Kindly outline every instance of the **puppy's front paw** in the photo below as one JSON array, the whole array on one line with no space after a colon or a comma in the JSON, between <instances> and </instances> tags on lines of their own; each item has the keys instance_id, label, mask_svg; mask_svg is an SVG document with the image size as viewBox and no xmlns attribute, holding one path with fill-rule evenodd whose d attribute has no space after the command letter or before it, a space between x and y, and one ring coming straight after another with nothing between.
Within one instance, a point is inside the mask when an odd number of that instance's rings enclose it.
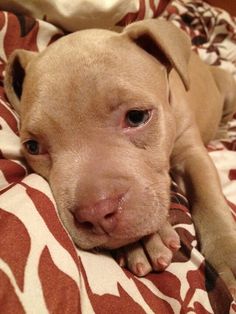
<instances>
[{"instance_id":1,"label":"puppy's front paw","mask_svg":"<svg viewBox=\"0 0 236 314\"><path fill-rule=\"evenodd\" d=\"M204 254L206 258L216 270L224 281L226 285L230 291L234 299L236 300L236 232L230 232L232 233L221 235L223 236L217 235L214 237L216 238L208 239L208 243L203 250L203 254Z\"/></svg>"},{"instance_id":2,"label":"puppy's front paw","mask_svg":"<svg viewBox=\"0 0 236 314\"><path fill-rule=\"evenodd\" d=\"M172 226L167 222L159 232L145 237L138 242L127 246L123 248L118 251L118 261L121 266L125 266L133 273L138 276L144 276L152 271L161 271L165 269L171 262L173 256L173 252L177 251L180 247L180 240L178 235Z\"/></svg>"}]
</instances>

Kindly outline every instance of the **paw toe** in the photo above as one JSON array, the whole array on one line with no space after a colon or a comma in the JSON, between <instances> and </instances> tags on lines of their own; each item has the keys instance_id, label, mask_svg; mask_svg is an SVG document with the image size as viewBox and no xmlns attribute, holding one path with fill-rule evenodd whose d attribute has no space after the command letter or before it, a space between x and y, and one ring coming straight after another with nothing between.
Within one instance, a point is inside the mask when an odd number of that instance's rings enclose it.
<instances>
[{"instance_id":1,"label":"paw toe","mask_svg":"<svg viewBox=\"0 0 236 314\"><path fill-rule=\"evenodd\" d=\"M170 249L174 252L178 250L180 247L180 240L179 236L175 230L170 224L171 223L167 222L166 223L163 227L159 232L161 238L164 244Z\"/></svg>"},{"instance_id":2,"label":"paw toe","mask_svg":"<svg viewBox=\"0 0 236 314\"><path fill-rule=\"evenodd\" d=\"M165 269L171 262L172 257L173 253L172 252L163 242L159 234L154 234L152 235L144 238L143 240L143 244L145 248L145 250L148 256L154 270L157 271L161 271Z\"/></svg>"},{"instance_id":3,"label":"paw toe","mask_svg":"<svg viewBox=\"0 0 236 314\"><path fill-rule=\"evenodd\" d=\"M126 254L126 261L128 269L134 274L138 276L144 276L149 273L152 269L148 259L141 243L136 243L134 244L129 245L125 248Z\"/></svg>"}]
</instances>

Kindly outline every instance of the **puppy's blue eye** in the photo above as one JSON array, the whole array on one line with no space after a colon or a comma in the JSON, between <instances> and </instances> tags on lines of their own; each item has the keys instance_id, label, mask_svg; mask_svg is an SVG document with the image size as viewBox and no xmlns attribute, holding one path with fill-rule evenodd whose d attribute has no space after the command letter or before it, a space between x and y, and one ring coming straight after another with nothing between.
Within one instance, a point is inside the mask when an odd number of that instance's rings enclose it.
<instances>
[{"instance_id":1,"label":"puppy's blue eye","mask_svg":"<svg viewBox=\"0 0 236 314\"><path fill-rule=\"evenodd\" d=\"M127 127L137 127L141 125L142 124L144 124L149 120L150 116L150 110L139 110L134 109L127 112L125 118L125 123Z\"/></svg>"},{"instance_id":2,"label":"puppy's blue eye","mask_svg":"<svg viewBox=\"0 0 236 314\"><path fill-rule=\"evenodd\" d=\"M32 155L38 155L40 152L39 143L35 140L30 140L26 142L25 141L24 145L28 153Z\"/></svg>"}]
</instances>

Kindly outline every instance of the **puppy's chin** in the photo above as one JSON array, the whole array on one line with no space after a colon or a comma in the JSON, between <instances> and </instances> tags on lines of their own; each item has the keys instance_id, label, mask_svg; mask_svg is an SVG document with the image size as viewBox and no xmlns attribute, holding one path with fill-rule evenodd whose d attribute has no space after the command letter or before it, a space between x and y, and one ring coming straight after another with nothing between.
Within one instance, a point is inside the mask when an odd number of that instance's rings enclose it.
<instances>
[{"instance_id":1,"label":"puppy's chin","mask_svg":"<svg viewBox=\"0 0 236 314\"><path fill-rule=\"evenodd\" d=\"M119 248L139 241L143 236L136 237L127 239L109 239L107 243L108 244L103 245L99 247L97 247L97 249L106 250L111 250Z\"/></svg>"},{"instance_id":2,"label":"puppy's chin","mask_svg":"<svg viewBox=\"0 0 236 314\"><path fill-rule=\"evenodd\" d=\"M97 251L112 250L117 249L124 246L137 242L144 236L139 236L131 238L121 239L117 239L113 237L105 236L101 239L97 238L96 241L92 240L91 242L86 242L88 243L78 241L78 239L73 239L74 242L78 248L85 250L99 252ZM99 242L99 239L101 243L97 243Z\"/></svg>"}]
</instances>

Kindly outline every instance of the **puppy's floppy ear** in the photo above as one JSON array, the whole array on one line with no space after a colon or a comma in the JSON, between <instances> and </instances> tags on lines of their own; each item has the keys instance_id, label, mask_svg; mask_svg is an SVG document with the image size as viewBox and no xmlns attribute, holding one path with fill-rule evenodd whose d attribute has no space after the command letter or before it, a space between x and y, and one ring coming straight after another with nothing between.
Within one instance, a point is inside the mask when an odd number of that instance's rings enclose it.
<instances>
[{"instance_id":1,"label":"puppy's floppy ear","mask_svg":"<svg viewBox=\"0 0 236 314\"><path fill-rule=\"evenodd\" d=\"M161 19L149 19L133 23L129 25L123 30L123 34L128 35L138 45L167 66L167 71L174 67L179 75L187 91L189 88L188 63L190 58L191 49L190 41L186 34L175 26L172 23L160 18Z\"/></svg>"},{"instance_id":2,"label":"puppy's floppy ear","mask_svg":"<svg viewBox=\"0 0 236 314\"><path fill-rule=\"evenodd\" d=\"M27 68L32 59L37 55L37 53L28 51L21 49L16 49L11 55L6 66L5 72L4 85L6 94L10 102L18 113L20 112L20 102L22 94L23 88L24 79L27 71Z\"/></svg>"}]
</instances>

